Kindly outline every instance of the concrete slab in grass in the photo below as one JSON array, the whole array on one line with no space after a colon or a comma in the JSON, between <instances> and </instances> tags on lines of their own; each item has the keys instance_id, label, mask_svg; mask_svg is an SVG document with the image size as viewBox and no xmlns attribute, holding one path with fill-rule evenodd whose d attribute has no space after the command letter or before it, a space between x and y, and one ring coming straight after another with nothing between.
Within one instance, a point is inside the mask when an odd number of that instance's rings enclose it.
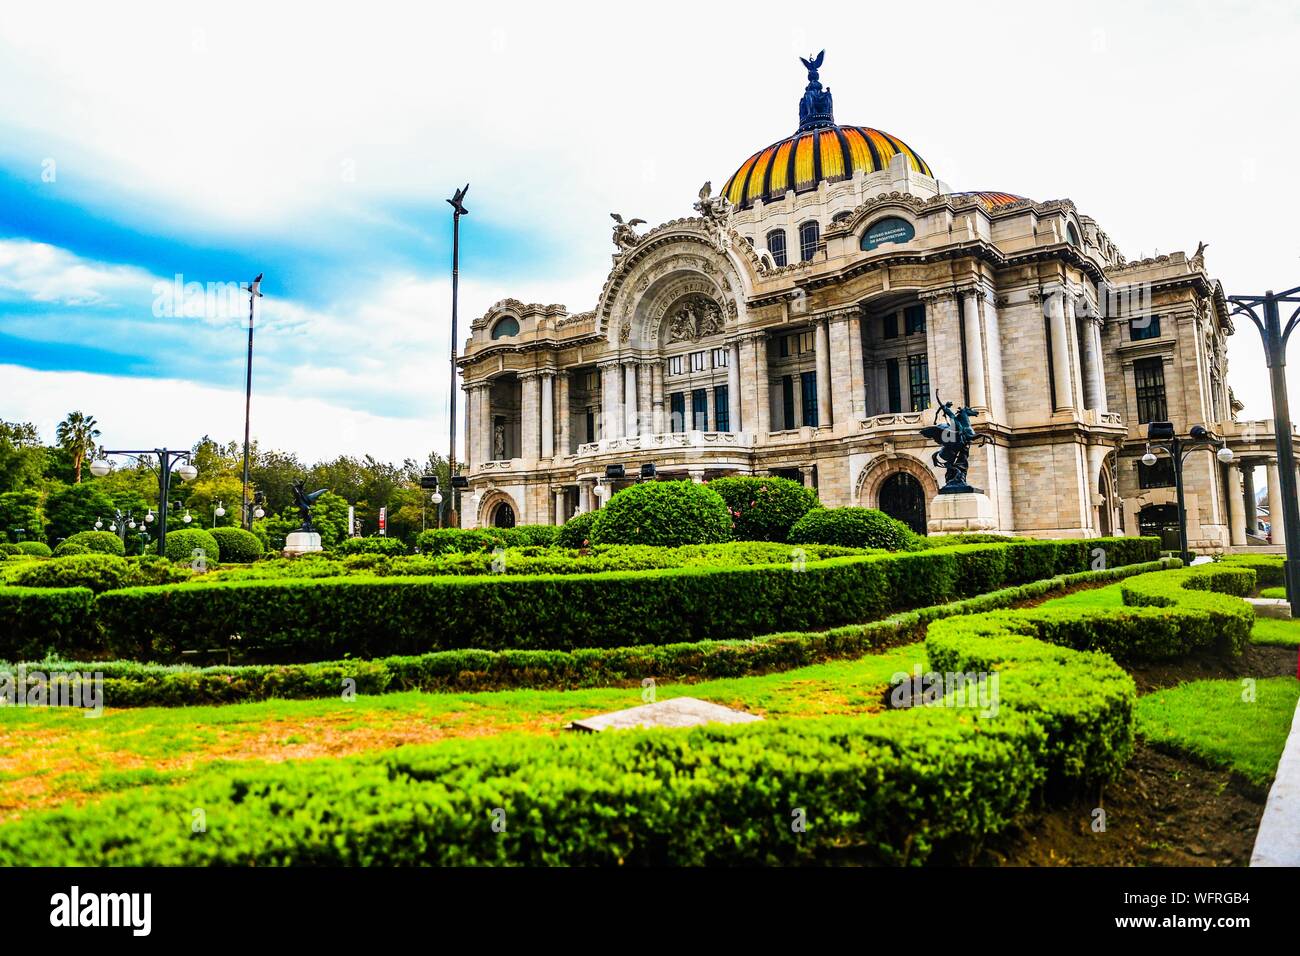
<instances>
[{"instance_id":1,"label":"concrete slab in grass","mask_svg":"<svg viewBox=\"0 0 1300 956\"><path fill-rule=\"evenodd\" d=\"M1250 866L1300 866L1300 701L1268 798L1252 854Z\"/></svg>"},{"instance_id":2,"label":"concrete slab in grass","mask_svg":"<svg viewBox=\"0 0 1300 956\"><path fill-rule=\"evenodd\" d=\"M1254 608L1257 617L1281 619L1289 620L1292 616L1290 604L1284 599L1266 598L1246 598L1247 602Z\"/></svg>"},{"instance_id":3,"label":"concrete slab in grass","mask_svg":"<svg viewBox=\"0 0 1300 956\"><path fill-rule=\"evenodd\" d=\"M681 697L599 715L572 722L567 728L574 730L593 732L641 727L665 727L672 728L691 727L711 723L739 724L763 720L760 716L736 710L695 698Z\"/></svg>"}]
</instances>

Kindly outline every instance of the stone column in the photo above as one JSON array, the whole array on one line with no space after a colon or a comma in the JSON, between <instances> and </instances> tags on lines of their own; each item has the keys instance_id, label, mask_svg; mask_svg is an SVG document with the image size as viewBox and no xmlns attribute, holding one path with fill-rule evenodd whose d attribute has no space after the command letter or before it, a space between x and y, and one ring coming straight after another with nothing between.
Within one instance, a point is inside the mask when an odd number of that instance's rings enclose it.
<instances>
[{"instance_id":1,"label":"stone column","mask_svg":"<svg viewBox=\"0 0 1300 956\"><path fill-rule=\"evenodd\" d=\"M866 391L868 379L866 369L863 345L863 318L860 308L855 308L847 314L845 323L849 349L849 384L851 391L851 400L848 404L850 418L850 422L860 421L866 417Z\"/></svg>"},{"instance_id":2,"label":"stone column","mask_svg":"<svg viewBox=\"0 0 1300 956\"><path fill-rule=\"evenodd\" d=\"M667 431L665 422L664 367L663 361L655 361L652 366L652 402L653 430L654 434L661 434Z\"/></svg>"},{"instance_id":3,"label":"stone column","mask_svg":"<svg viewBox=\"0 0 1300 956\"><path fill-rule=\"evenodd\" d=\"M832 402L830 420L836 428L848 428L856 418L855 400L861 396L861 389L855 385L856 377L853 373L851 337L856 334L856 309L846 309L830 314L827 318L828 355L835 355L838 360L831 364L828 357L829 374L828 389Z\"/></svg>"},{"instance_id":4,"label":"stone column","mask_svg":"<svg viewBox=\"0 0 1300 956\"><path fill-rule=\"evenodd\" d=\"M629 437L638 435L637 378L635 361L629 360L623 363L624 383L623 395L624 423L623 434Z\"/></svg>"},{"instance_id":5,"label":"stone column","mask_svg":"<svg viewBox=\"0 0 1300 956\"><path fill-rule=\"evenodd\" d=\"M830 350L828 320L824 318L817 318L815 322L815 337L818 413L818 427L832 426L835 418L832 402Z\"/></svg>"},{"instance_id":6,"label":"stone column","mask_svg":"<svg viewBox=\"0 0 1300 956\"><path fill-rule=\"evenodd\" d=\"M741 339L741 399L740 404L746 428L754 434L758 442L765 441L770 430L770 398L768 384L766 333L753 333Z\"/></svg>"},{"instance_id":7,"label":"stone column","mask_svg":"<svg viewBox=\"0 0 1300 956\"><path fill-rule=\"evenodd\" d=\"M948 290L922 296L926 309L926 342L931 406L936 390L945 401L959 401L963 393L960 363L954 359L960 356L960 332L955 294ZM907 362L900 360L901 407L904 412L909 411ZM888 388L886 376L882 373L880 385L883 409L888 409Z\"/></svg>"},{"instance_id":8,"label":"stone column","mask_svg":"<svg viewBox=\"0 0 1300 956\"><path fill-rule=\"evenodd\" d=\"M653 378L655 369L660 366L657 361L641 361L637 370L638 400L638 428L639 434L648 436L655 432L655 423L653 403Z\"/></svg>"},{"instance_id":9,"label":"stone column","mask_svg":"<svg viewBox=\"0 0 1300 956\"><path fill-rule=\"evenodd\" d=\"M557 453L558 457L567 457L572 453L571 435L571 425L572 417L570 405L569 385L571 376L567 370L559 370L556 375L557 381L557 388L558 444Z\"/></svg>"},{"instance_id":10,"label":"stone column","mask_svg":"<svg viewBox=\"0 0 1300 956\"><path fill-rule=\"evenodd\" d=\"M1254 465L1243 462L1241 466L1241 470L1243 489L1243 500L1247 533L1253 535L1258 535L1258 515L1256 503L1256 493L1254 481Z\"/></svg>"},{"instance_id":11,"label":"stone column","mask_svg":"<svg viewBox=\"0 0 1300 956\"><path fill-rule=\"evenodd\" d=\"M579 509L583 514L593 510L593 482L590 480L584 480L579 482Z\"/></svg>"},{"instance_id":12,"label":"stone column","mask_svg":"<svg viewBox=\"0 0 1300 956\"><path fill-rule=\"evenodd\" d=\"M1268 460L1267 473L1269 509L1271 529L1269 542L1273 545L1285 545L1285 538L1283 508L1280 479L1280 471L1277 458Z\"/></svg>"},{"instance_id":13,"label":"stone column","mask_svg":"<svg viewBox=\"0 0 1300 956\"><path fill-rule=\"evenodd\" d=\"M704 480L705 470L701 468L701 469L688 469L688 475L691 481L695 483L703 483Z\"/></svg>"},{"instance_id":14,"label":"stone column","mask_svg":"<svg viewBox=\"0 0 1300 956\"><path fill-rule=\"evenodd\" d=\"M621 428L623 421L623 414L621 406L622 376L618 362L609 362L599 365L602 378L602 400L600 438L604 440L621 437Z\"/></svg>"},{"instance_id":15,"label":"stone column","mask_svg":"<svg viewBox=\"0 0 1300 956\"><path fill-rule=\"evenodd\" d=\"M492 460L493 450L493 414L491 398L491 383L485 383L481 386L482 394L480 405L480 410L479 447L480 451L476 457L479 464Z\"/></svg>"},{"instance_id":16,"label":"stone column","mask_svg":"<svg viewBox=\"0 0 1300 956\"><path fill-rule=\"evenodd\" d=\"M1086 330L1090 346L1089 350L1091 357L1089 372L1094 397L1092 407L1100 414L1108 412L1108 405L1105 386L1104 365L1104 356L1102 342L1102 319L1096 318L1088 321Z\"/></svg>"},{"instance_id":17,"label":"stone column","mask_svg":"<svg viewBox=\"0 0 1300 956\"><path fill-rule=\"evenodd\" d=\"M554 373L546 370L541 377L541 401L540 416L541 438L541 457L547 459L553 458L555 453L554 404Z\"/></svg>"},{"instance_id":18,"label":"stone column","mask_svg":"<svg viewBox=\"0 0 1300 956\"><path fill-rule=\"evenodd\" d=\"M1245 533L1246 529L1245 514L1241 473L1238 467L1230 465L1227 469L1228 478L1227 489L1229 520L1230 542L1231 546L1244 546L1246 542Z\"/></svg>"},{"instance_id":19,"label":"stone column","mask_svg":"<svg viewBox=\"0 0 1300 956\"><path fill-rule=\"evenodd\" d=\"M1071 411L1075 408L1074 387L1072 382L1068 327L1066 322L1063 291L1059 288L1044 293L1048 313L1053 369L1053 380L1055 391L1055 410L1060 411Z\"/></svg>"},{"instance_id":20,"label":"stone column","mask_svg":"<svg viewBox=\"0 0 1300 956\"><path fill-rule=\"evenodd\" d=\"M706 400L705 426L703 431L717 431L716 424L716 406L714 390L711 383L705 386Z\"/></svg>"},{"instance_id":21,"label":"stone column","mask_svg":"<svg viewBox=\"0 0 1300 956\"><path fill-rule=\"evenodd\" d=\"M566 493L564 488L559 488L554 491L554 505L555 517L554 524L559 525L564 524L566 519L565 510Z\"/></svg>"},{"instance_id":22,"label":"stone column","mask_svg":"<svg viewBox=\"0 0 1300 956\"><path fill-rule=\"evenodd\" d=\"M1078 329L1076 305L1076 296L1066 291L1063 295L1063 305L1066 330L1070 346L1069 350L1071 378L1073 386L1073 402L1075 408L1081 410L1087 407L1084 397L1086 373L1082 365L1082 343L1078 341Z\"/></svg>"},{"instance_id":23,"label":"stone column","mask_svg":"<svg viewBox=\"0 0 1300 956\"><path fill-rule=\"evenodd\" d=\"M742 423L740 393L740 353L739 346L736 342L732 342L727 345L728 361L727 379L728 387L728 411L730 431L738 434L742 429Z\"/></svg>"},{"instance_id":24,"label":"stone column","mask_svg":"<svg viewBox=\"0 0 1300 956\"><path fill-rule=\"evenodd\" d=\"M458 456L466 471L471 471L476 462L473 457L474 451L473 445L476 439L478 388L474 385L466 383L463 387L464 392L463 425L463 454Z\"/></svg>"},{"instance_id":25,"label":"stone column","mask_svg":"<svg viewBox=\"0 0 1300 956\"><path fill-rule=\"evenodd\" d=\"M985 350L987 356L988 376L988 387L990 406L990 418L999 422L1006 423L1005 382L1003 368L1002 346L1000 334L1000 319L996 294L986 290L982 298L981 305L983 310Z\"/></svg>"},{"instance_id":26,"label":"stone column","mask_svg":"<svg viewBox=\"0 0 1300 956\"><path fill-rule=\"evenodd\" d=\"M973 408L987 412L988 406L985 373L985 352L979 304L981 293L974 289L965 293L963 315L965 335L967 380L969 396L969 404Z\"/></svg>"},{"instance_id":27,"label":"stone column","mask_svg":"<svg viewBox=\"0 0 1300 956\"><path fill-rule=\"evenodd\" d=\"M522 458L528 461L535 461L539 458L541 374L536 372L528 372L520 375L522 387L521 430L522 438Z\"/></svg>"}]
</instances>

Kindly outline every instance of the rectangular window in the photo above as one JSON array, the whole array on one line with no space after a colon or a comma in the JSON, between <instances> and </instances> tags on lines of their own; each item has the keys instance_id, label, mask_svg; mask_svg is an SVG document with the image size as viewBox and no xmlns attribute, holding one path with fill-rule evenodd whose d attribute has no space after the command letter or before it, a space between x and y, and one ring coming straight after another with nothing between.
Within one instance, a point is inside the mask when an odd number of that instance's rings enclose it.
<instances>
[{"instance_id":1,"label":"rectangular window","mask_svg":"<svg viewBox=\"0 0 1300 956\"><path fill-rule=\"evenodd\" d=\"M787 335L778 337L778 356L782 359L790 356L790 342L793 337Z\"/></svg>"},{"instance_id":2,"label":"rectangular window","mask_svg":"<svg viewBox=\"0 0 1300 956\"><path fill-rule=\"evenodd\" d=\"M692 430L708 431L707 396L707 389L694 389L692 393Z\"/></svg>"},{"instance_id":3,"label":"rectangular window","mask_svg":"<svg viewBox=\"0 0 1300 956\"><path fill-rule=\"evenodd\" d=\"M588 406L585 410L585 432L586 436L585 441L589 443L597 440L595 430L596 414L594 406Z\"/></svg>"},{"instance_id":4,"label":"rectangular window","mask_svg":"<svg viewBox=\"0 0 1300 956\"><path fill-rule=\"evenodd\" d=\"M668 358L668 375L681 375L683 372L683 357L679 355Z\"/></svg>"},{"instance_id":5,"label":"rectangular window","mask_svg":"<svg viewBox=\"0 0 1300 956\"><path fill-rule=\"evenodd\" d=\"M591 370L584 373L582 380L582 387L585 391L592 392L596 391L599 387L599 373L595 370Z\"/></svg>"},{"instance_id":6,"label":"rectangular window","mask_svg":"<svg viewBox=\"0 0 1300 956\"><path fill-rule=\"evenodd\" d=\"M893 339L898 337L898 318L897 313L891 313L883 317L883 338L888 339Z\"/></svg>"},{"instance_id":7,"label":"rectangular window","mask_svg":"<svg viewBox=\"0 0 1300 956\"><path fill-rule=\"evenodd\" d=\"M1143 424L1154 421L1167 421L1167 409L1162 359L1158 358L1136 360L1133 365L1137 405L1138 422Z\"/></svg>"},{"instance_id":8,"label":"rectangular window","mask_svg":"<svg viewBox=\"0 0 1300 956\"><path fill-rule=\"evenodd\" d=\"M685 395L681 392L670 393L670 432L685 432Z\"/></svg>"},{"instance_id":9,"label":"rectangular window","mask_svg":"<svg viewBox=\"0 0 1300 956\"><path fill-rule=\"evenodd\" d=\"M810 330L804 332L798 333L798 354L805 354L815 351L814 332Z\"/></svg>"},{"instance_id":10,"label":"rectangular window","mask_svg":"<svg viewBox=\"0 0 1300 956\"><path fill-rule=\"evenodd\" d=\"M897 413L902 412L900 376L900 366L898 358L889 358L886 362L888 398L889 412Z\"/></svg>"},{"instance_id":11,"label":"rectangular window","mask_svg":"<svg viewBox=\"0 0 1300 956\"><path fill-rule=\"evenodd\" d=\"M1160 316L1154 315L1129 320L1130 339L1135 342L1151 339L1159 338L1161 334Z\"/></svg>"},{"instance_id":12,"label":"rectangular window","mask_svg":"<svg viewBox=\"0 0 1300 956\"><path fill-rule=\"evenodd\" d=\"M926 330L926 320L925 307L922 303L906 307L904 311L905 330L907 335L918 333L924 334Z\"/></svg>"},{"instance_id":13,"label":"rectangular window","mask_svg":"<svg viewBox=\"0 0 1300 956\"><path fill-rule=\"evenodd\" d=\"M729 409L729 391L727 385L721 385L714 388L715 419L715 430L719 432L730 432Z\"/></svg>"},{"instance_id":14,"label":"rectangular window","mask_svg":"<svg viewBox=\"0 0 1300 956\"><path fill-rule=\"evenodd\" d=\"M783 429L790 429L795 428L793 376L785 375L782 380Z\"/></svg>"},{"instance_id":15,"label":"rectangular window","mask_svg":"<svg viewBox=\"0 0 1300 956\"><path fill-rule=\"evenodd\" d=\"M916 354L908 357L910 403L912 412L924 410L930 406L930 392L928 374L928 358L926 354Z\"/></svg>"},{"instance_id":16,"label":"rectangular window","mask_svg":"<svg viewBox=\"0 0 1300 956\"><path fill-rule=\"evenodd\" d=\"M707 353L703 351L695 352L690 354L691 368L691 372L700 372L706 370L706 359Z\"/></svg>"},{"instance_id":17,"label":"rectangular window","mask_svg":"<svg viewBox=\"0 0 1300 956\"><path fill-rule=\"evenodd\" d=\"M801 381L802 416L802 425L815 428L818 424L817 381L815 372L803 372L800 377Z\"/></svg>"},{"instance_id":18,"label":"rectangular window","mask_svg":"<svg viewBox=\"0 0 1300 956\"><path fill-rule=\"evenodd\" d=\"M727 368L729 364L729 349L725 348L716 348L711 351L714 369Z\"/></svg>"},{"instance_id":19,"label":"rectangular window","mask_svg":"<svg viewBox=\"0 0 1300 956\"><path fill-rule=\"evenodd\" d=\"M1140 488L1145 489L1171 487L1175 485L1175 479L1172 459L1161 454L1154 465L1147 467L1138 461L1138 472Z\"/></svg>"}]
</instances>

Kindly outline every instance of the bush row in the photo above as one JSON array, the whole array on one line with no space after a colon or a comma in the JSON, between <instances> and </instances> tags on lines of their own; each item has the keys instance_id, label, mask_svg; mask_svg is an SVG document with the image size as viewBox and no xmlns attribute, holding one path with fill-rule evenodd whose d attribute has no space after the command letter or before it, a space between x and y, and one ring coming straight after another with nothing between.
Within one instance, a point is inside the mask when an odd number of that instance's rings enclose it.
<instances>
[{"instance_id":1,"label":"bush row","mask_svg":"<svg viewBox=\"0 0 1300 956\"><path fill-rule=\"evenodd\" d=\"M1110 581L1179 564L1172 559L1118 568L1058 576L962 600L896 614L882 620L816 632L788 632L753 639L559 651L516 650L506 651L460 650L376 659L276 665L236 665L205 667L149 664L126 661L75 663L52 661L25 664L30 669L97 672L104 677L104 698L109 706L189 706L284 698L338 697L349 679L356 693L373 694L402 691L455 692L524 688L567 689L635 683L649 677L661 682L727 678L796 668L919 640L929 622L956 615L979 613L1042 597L1074 585Z\"/></svg>"},{"instance_id":2,"label":"bush row","mask_svg":"<svg viewBox=\"0 0 1300 956\"><path fill-rule=\"evenodd\" d=\"M69 642L53 633L43 648L11 645L0 617L0 656L110 656L145 661L177 661L184 652L230 655L228 659L282 663L358 656L368 658L456 649L564 649L739 639L783 630L819 628L878 619L895 611L929 605L1089 567L1088 549L1076 542L1027 542L962 546L921 552L834 558L795 566L707 567L569 575L414 578L337 578L199 583L108 591L94 600L96 624ZM1156 539L1111 539L1085 543L1130 558L1109 565L1152 559L1158 546Z\"/></svg>"},{"instance_id":3,"label":"bush row","mask_svg":"<svg viewBox=\"0 0 1300 956\"><path fill-rule=\"evenodd\" d=\"M933 858L960 858L984 838L1011 825L1040 793L1089 792L1117 776L1133 747L1135 686L1109 655L1043 642L1028 623L982 615L935 622L925 644L933 671L999 675L998 713L979 719L950 695L940 707L920 706L875 716L757 722L741 726L619 732L554 738L513 735L398 749L381 755L251 769L215 769L175 788L140 789L86 806L30 816L0 827L0 852L12 859L95 865L619 865L790 864L850 856L861 863L918 864ZM1195 582L1195 568L1169 593L1179 600L1198 596L1190 587L1234 586L1226 577ZM191 827L190 808L205 807L207 830L196 836ZM792 814L803 811L805 828L791 827Z\"/></svg>"},{"instance_id":4,"label":"bush row","mask_svg":"<svg viewBox=\"0 0 1300 956\"><path fill-rule=\"evenodd\" d=\"M1283 560L1281 555L1265 555L1233 554L1223 557L1219 563L1224 566L1249 568L1256 573L1258 587L1285 587Z\"/></svg>"}]
</instances>

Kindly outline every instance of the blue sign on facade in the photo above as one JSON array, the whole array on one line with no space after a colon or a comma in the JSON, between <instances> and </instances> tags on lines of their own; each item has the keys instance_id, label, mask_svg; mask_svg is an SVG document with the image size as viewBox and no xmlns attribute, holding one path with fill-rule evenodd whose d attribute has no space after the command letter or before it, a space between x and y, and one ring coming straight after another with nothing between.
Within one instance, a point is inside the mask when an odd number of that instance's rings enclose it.
<instances>
[{"instance_id":1,"label":"blue sign on facade","mask_svg":"<svg viewBox=\"0 0 1300 956\"><path fill-rule=\"evenodd\" d=\"M888 217L878 221L866 230L860 244L862 250L871 250L887 243L902 243L910 241L915 235L915 230L911 223L904 219L897 217Z\"/></svg>"}]
</instances>

